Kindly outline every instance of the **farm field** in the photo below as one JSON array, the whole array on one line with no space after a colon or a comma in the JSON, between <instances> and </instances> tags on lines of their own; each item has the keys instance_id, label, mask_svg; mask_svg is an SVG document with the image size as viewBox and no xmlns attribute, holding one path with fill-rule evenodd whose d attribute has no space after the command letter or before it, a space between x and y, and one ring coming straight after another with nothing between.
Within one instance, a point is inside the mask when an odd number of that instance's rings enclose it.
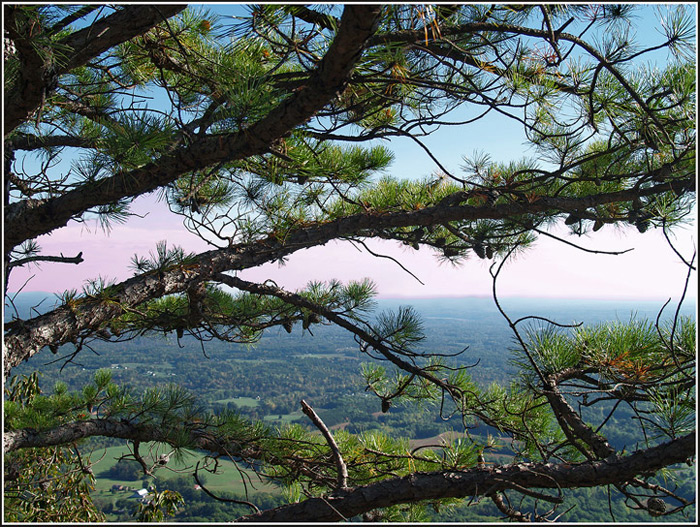
<instances>
[{"instance_id":1,"label":"farm field","mask_svg":"<svg viewBox=\"0 0 700 527\"><path fill-rule=\"evenodd\" d=\"M216 473L205 471L199 471L206 479L206 487L213 492L228 492L242 494L246 493L246 487L243 483L243 476L254 485L248 484L247 489L248 493L253 494L262 492L269 493L275 493L279 489L275 486L261 481L253 470L238 466L228 459L220 459ZM93 471L96 477L95 496L104 498L109 497L116 499L130 496L132 491L119 491L115 493L111 490L114 485L120 485L134 489L143 488L143 481L148 480L151 485L154 479L147 476L134 480L115 479L109 475L108 471L122 456L130 454L129 448L125 444L101 449L95 449L90 458L95 461ZM183 476L192 472L198 462L204 463L204 453L186 452L181 459L171 458L167 467L161 468L156 472L155 482L158 487L158 481L165 481ZM147 461L157 458L164 451L161 444L157 446L152 444L154 449L149 451L149 445L141 445L141 453ZM191 484L195 485L194 477Z\"/></svg>"},{"instance_id":2,"label":"farm field","mask_svg":"<svg viewBox=\"0 0 700 527\"><path fill-rule=\"evenodd\" d=\"M252 408L256 407L260 405L260 399L249 397L234 397L230 398L222 399L214 401L215 403L226 404L231 402L235 403L239 407L247 407Z\"/></svg>"}]
</instances>

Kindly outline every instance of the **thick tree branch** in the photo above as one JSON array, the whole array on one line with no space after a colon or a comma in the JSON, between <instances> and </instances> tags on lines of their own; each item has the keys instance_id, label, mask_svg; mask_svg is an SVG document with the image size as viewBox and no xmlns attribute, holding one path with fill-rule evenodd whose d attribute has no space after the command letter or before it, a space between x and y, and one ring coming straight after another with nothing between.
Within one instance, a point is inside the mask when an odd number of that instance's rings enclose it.
<instances>
[{"instance_id":1,"label":"thick tree branch","mask_svg":"<svg viewBox=\"0 0 700 527\"><path fill-rule=\"evenodd\" d=\"M147 424L134 423L126 420L104 419L93 419L61 425L48 430L38 431L31 429L9 431L3 432L3 450L5 454L24 448L35 448L68 444L83 438L99 436L104 437L110 437L145 443L152 442L174 443L175 431L170 428ZM258 446L247 449L234 440L224 444L218 441L210 434L195 430L188 430L190 441L194 448L237 456L257 458Z\"/></svg>"},{"instance_id":2,"label":"thick tree branch","mask_svg":"<svg viewBox=\"0 0 700 527\"><path fill-rule=\"evenodd\" d=\"M48 344L59 345L76 340L80 335L94 331L108 321L124 313L123 307L131 307L161 296L185 291L191 283L212 279L217 273L246 269L289 255L301 249L322 245L332 240L353 235L368 237L378 236L378 230L400 227L442 224L452 221L511 218L522 214L551 213L579 210L604 204L631 200L639 196L650 196L676 188L695 189L695 177L661 184L644 189L631 189L579 198L543 197L532 203L526 201L499 205L467 206L458 204L469 197L468 193L460 192L453 195L442 204L418 210L395 212L370 212L352 215L328 222L320 222L291 232L282 240L274 235L252 244L243 244L224 249L200 253L196 264L187 269L177 266L170 270L136 276L111 288L109 302L88 298L70 309L65 306L30 320L6 325L4 372L7 377L13 367L26 360Z\"/></svg>"},{"instance_id":3,"label":"thick tree branch","mask_svg":"<svg viewBox=\"0 0 700 527\"><path fill-rule=\"evenodd\" d=\"M54 34L68 26L72 23L81 18L83 18L92 12L96 10L101 8L103 6L97 5L87 5L78 9L78 10L62 19L47 30L47 34Z\"/></svg>"},{"instance_id":4,"label":"thick tree branch","mask_svg":"<svg viewBox=\"0 0 700 527\"><path fill-rule=\"evenodd\" d=\"M605 458L613 454L615 451L605 439L588 426L567 402L557 386L553 385L545 390L545 395L562 430L571 443L589 459L599 458L597 459ZM582 441L585 445L581 446Z\"/></svg>"},{"instance_id":5,"label":"thick tree branch","mask_svg":"<svg viewBox=\"0 0 700 527\"><path fill-rule=\"evenodd\" d=\"M376 28L381 6L359 6L349 5L345 9L337 35L309 82L252 126L241 132L197 139L190 146L177 148L174 152L140 168L126 173L119 173L99 181L84 185L59 197L32 202L20 202L9 205L5 211L5 251L9 250L26 240L51 231L66 224L69 220L91 208L149 192L161 187L190 171L227 161L241 159L268 151L270 144L310 118L342 91L349 75L362 53L366 41Z\"/></svg>"},{"instance_id":6,"label":"thick tree branch","mask_svg":"<svg viewBox=\"0 0 700 527\"><path fill-rule=\"evenodd\" d=\"M525 463L492 467L479 466L466 470L411 474L401 478L394 478L363 486L342 490L330 496L315 498L242 517L238 521L277 522L304 521L334 521L355 516L364 512L393 505L442 498L476 496L502 491L515 486L526 489L557 489L591 487L613 484L623 484L634 480L636 476L653 472L665 467L686 461L696 454L695 431L684 437L625 456L614 455L604 459L575 464ZM68 444L83 438L95 436L113 437L143 442L171 442L181 432L156 426L104 419L95 419L66 424L45 431L25 430L6 431L3 435L3 446L5 454L25 448L33 448ZM261 452L256 444L242 446L239 442L218 440L205 432L190 430L189 435L192 448L252 459L260 458Z\"/></svg>"},{"instance_id":7,"label":"thick tree branch","mask_svg":"<svg viewBox=\"0 0 700 527\"><path fill-rule=\"evenodd\" d=\"M34 150L42 148L59 147L70 147L85 148L94 147L97 143L93 140L81 137L67 136L38 136L31 134L26 134L15 137L5 142L5 147L14 150Z\"/></svg>"},{"instance_id":8,"label":"thick tree branch","mask_svg":"<svg viewBox=\"0 0 700 527\"><path fill-rule=\"evenodd\" d=\"M630 481L637 475L656 471L664 467L683 462L695 455L695 432L682 438L623 457L614 456L598 461L590 461L578 464L524 463L495 467L478 467L463 471L452 471L429 473L416 473L400 478L394 478L351 489L336 496L313 498L297 503L242 517L237 521L270 522L294 522L337 521L343 518L350 518L370 510L405 503L414 503L419 501L452 497L457 498L482 495L488 489L492 492L507 490L509 483L525 488L554 489L593 487Z\"/></svg>"},{"instance_id":9,"label":"thick tree branch","mask_svg":"<svg viewBox=\"0 0 700 527\"><path fill-rule=\"evenodd\" d=\"M36 32L25 32L25 26L34 27L24 20L20 20L19 28L12 22L23 17L14 7L6 6L8 19L11 23L6 25L19 51L22 64L18 80L5 93L4 114L4 133L8 134L29 117L41 105L47 94L55 89L58 77L87 62L114 46L146 32L151 28L186 8L186 4L175 5L159 4L157 6L149 5L136 5L124 6L113 14L69 35L50 48L43 49L41 54L34 49L32 42L36 43L38 37L43 36Z\"/></svg>"}]
</instances>

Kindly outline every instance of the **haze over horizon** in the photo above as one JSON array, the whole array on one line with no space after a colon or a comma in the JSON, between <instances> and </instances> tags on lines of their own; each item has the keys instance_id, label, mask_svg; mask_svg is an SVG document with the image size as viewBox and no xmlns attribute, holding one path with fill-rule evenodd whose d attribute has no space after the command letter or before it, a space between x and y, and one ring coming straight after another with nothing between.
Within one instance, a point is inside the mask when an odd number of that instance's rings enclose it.
<instances>
[{"instance_id":1,"label":"haze over horizon","mask_svg":"<svg viewBox=\"0 0 700 527\"><path fill-rule=\"evenodd\" d=\"M566 235L564 229L559 229L558 235L589 250L612 251L635 250L619 255L594 254L543 236L533 246L506 264L498 279L498 293L500 297L627 299L632 300L663 300L681 297L688 269L672 251L659 228L640 235L635 229L600 231L593 236L575 237ZM414 277L389 258L378 258L345 242L334 242L293 254L284 265L269 263L240 273L239 277L260 282L270 279L290 290L302 289L311 281L338 279L344 282L369 278L375 282L379 296L408 298L492 296L492 280L488 267L494 262L472 257L459 266L437 261L433 253L425 249L418 251L392 243L369 240L366 244L372 251L398 260ZM135 203L134 211L146 217L133 217L127 225L116 226L109 236L74 223L38 240L45 253L72 256L81 252L85 261L79 265L45 263L37 273L36 267L15 269L10 276L9 291L43 291L57 294L69 289L81 290L87 279L126 280L133 274L129 267L133 255L145 256L154 251L157 242L167 240L169 248L177 244L187 251L198 252L210 250L211 246L176 225L164 204L142 198ZM694 225L678 230L674 242L687 260L692 253L694 244ZM697 279L693 273L686 296L696 297Z\"/></svg>"},{"instance_id":2,"label":"haze over horizon","mask_svg":"<svg viewBox=\"0 0 700 527\"><path fill-rule=\"evenodd\" d=\"M552 232L566 242L541 236L533 247L507 263L498 279L499 297L630 299L635 300L663 300L681 297L688 269L669 246L660 229L652 229L641 235L633 226L623 231L607 225L598 232L581 237L571 236L563 225ZM399 260L414 277L388 258L377 258L347 242L336 242L294 253L283 266L271 263L241 272L239 277L258 282L270 280L289 290L299 290L312 281L373 279L381 298L436 298L492 295L491 261L472 257L459 267L437 262L435 256L426 248L416 251L398 244L368 240L366 245L373 251ZM132 255L147 256L160 240L167 240L169 246L181 246L185 251L200 252L211 250L212 245L187 232L178 217L169 212L166 204L151 194L137 198L132 205L133 216L125 223L115 225L108 237L95 223L72 223L37 239L43 254L71 256L82 253L84 261L81 265L44 263L39 272L33 266L14 269L10 277L8 290L60 292L71 289L81 290L87 279L124 280L133 275L129 268ZM465 156L481 151L502 163L536 155L519 125L503 116L495 115L479 122L479 126L460 128L460 134L450 127L440 128L424 138L423 142L447 170L459 175ZM431 177L438 168L433 159L408 139L395 138L383 144L395 152L395 160L386 172L396 177L410 179ZM697 245L697 207L688 225L675 231L674 246L689 261ZM650 7L639 10L635 24L642 33L639 38L653 44L659 40L657 12ZM242 14L243 5L223 4L209 7L224 18ZM593 254L566 244L577 244L589 251L632 251L619 255ZM688 285L687 296L697 297L697 277L694 273ZM153 92L152 105L168 104L164 95ZM462 109L457 109L454 116L459 120ZM666 60L663 55L655 56L658 61Z\"/></svg>"}]
</instances>

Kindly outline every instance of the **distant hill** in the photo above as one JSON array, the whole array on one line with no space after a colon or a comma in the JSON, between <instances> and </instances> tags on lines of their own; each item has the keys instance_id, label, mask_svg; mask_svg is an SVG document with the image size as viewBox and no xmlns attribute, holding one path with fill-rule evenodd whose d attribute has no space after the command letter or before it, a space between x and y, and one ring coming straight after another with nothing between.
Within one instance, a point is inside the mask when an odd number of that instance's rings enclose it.
<instances>
[{"instance_id":1,"label":"distant hill","mask_svg":"<svg viewBox=\"0 0 700 527\"><path fill-rule=\"evenodd\" d=\"M52 309L58 303L58 297L54 294L42 292L27 292L25 293L17 293L8 295L12 301L5 300L3 308L4 321L11 320L17 313L22 319L44 313Z\"/></svg>"},{"instance_id":2,"label":"distant hill","mask_svg":"<svg viewBox=\"0 0 700 527\"><path fill-rule=\"evenodd\" d=\"M568 323L574 320L586 323L592 323L608 320L628 320L631 314L636 313L640 316L655 318L664 303L659 301L639 300L607 300L505 297L500 299L501 304L507 313L517 317L532 314L547 317L554 317L559 322ZM498 314L498 310L492 298L488 297L449 297L451 298L385 299L378 299L378 310L395 309L401 306L411 305L425 317L452 318L463 321L478 320L484 316ZM40 292L17 293L13 298L13 305L4 304L4 321L10 320L17 312L23 318L50 311L57 304L58 300L55 294ZM695 299L686 299L681 311L683 315L692 316L696 313ZM676 304L672 302L665 310L664 314L668 316L673 314Z\"/></svg>"},{"instance_id":3,"label":"distant hill","mask_svg":"<svg viewBox=\"0 0 700 527\"><path fill-rule=\"evenodd\" d=\"M70 390L81 390L98 368L109 368L114 381L139 393L156 385L176 384L194 394L202 405L216 412L231 410L274 427L292 423L310 426L299 408L300 399L308 400L327 425L355 434L371 431L412 439L411 446L436 443L441 436L465 430L459 416L446 420L433 409L400 402L384 413L379 399L368 392L360 371L368 356L360 352L352 335L339 326L312 325L313 337L297 323L290 335L281 328L269 329L254 346L215 341L201 344L186 336L178 341L174 335L153 335L117 343L93 342L69 364L60 359L73 353L73 345L66 345L55 355L47 348L12 370L15 376L39 370L41 387L50 393L57 380L66 384ZM494 382L507 385L518 371L513 361L513 336L493 300L485 297L420 299L379 299L376 311L393 310L411 304L421 316L426 337L417 350L452 355L466 349L464 353L444 360L457 366L473 366L468 373L483 388ZM601 300L503 298L500 303L513 320L530 314L550 318L556 322L594 324L606 321L629 321L633 314L654 320L663 303ZM571 494L565 506L576 505L565 519L589 523L607 520L608 498L604 491L582 489ZM633 447L639 440L637 428L629 426L632 412L623 404L602 430L614 448ZM489 521L498 517L498 512L487 500L477 508L465 505L430 517L435 521ZM58 302L55 294L29 293L18 295L13 304L21 315L49 310ZM189 492L186 504L179 517L211 520L214 508L200 518L203 493ZM107 490L117 482L100 476L95 498L112 512L117 496ZM641 513L632 514L613 497L616 517L632 518L635 525L650 519ZM689 500L696 490L691 469L679 479ZM471 435L485 441L486 434L499 435L495 430L483 426L471 429ZM506 439L492 459L501 462L512 453ZM239 482L238 471L223 472L220 477ZM686 305L682 311L686 316L695 314L695 302ZM113 454L101 465L105 472L116 462ZM89 444L105 447L118 443L102 440ZM664 314L672 316L676 307L670 304ZM229 507L223 517L236 516ZM6 310L6 319L14 313L14 307ZM600 416L591 412L592 422ZM168 486L163 477L159 484Z\"/></svg>"}]
</instances>

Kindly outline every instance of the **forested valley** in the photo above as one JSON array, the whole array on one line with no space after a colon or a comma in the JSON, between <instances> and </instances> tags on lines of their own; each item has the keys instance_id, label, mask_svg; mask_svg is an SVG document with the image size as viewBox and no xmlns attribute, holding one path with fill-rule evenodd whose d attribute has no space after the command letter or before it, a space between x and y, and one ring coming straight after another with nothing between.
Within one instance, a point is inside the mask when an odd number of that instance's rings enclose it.
<instances>
[{"instance_id":1,"label":"forested valley","mask_svg":"<svg viewBox=\"0 0 700 527\"><path fill-rule=\"evenodd\" d=\"M42 367L41 384L50 391L54 383L65 384L69 391L82 389L86 373L108 368L115 383L140 392L156 386L175 384L193 393L205 405L216 411L231 410L250 420L263 420L269 427L301 426L313 431L315 427L301 411L300 399L308 402L331 430L359 434L375 434L378 438L403 437L409 450L460 441L464 427L458 415L444 415L432 405L401 403L382 413L380 400L369 391L362 373L365 361L351 335L336 326L315 326L311 333L299 327L290 334L280 328L265 335L257 344L250 346L211 341L205 344L186 337L177 343L173 335L142 337L123 342L118 348L102 343L67 364L63 348L54 354L47 350L16 369L19 375ZM455 366L473 365L469 372L480 386L506 383L517 372L511 332L490 298L466 298L416 299L380 299L379 310L411 305L420 313L428 337L422 346L433 351L461 353L452 359ZM246 505L221 501L203 492L189 470L204 453L184 459L176 470L161 468L154 478L145 476L138 462L118 458L128 452L119 440L92 437L82 449L98 461L95 470L98 481L94 502L114 521L130 521L138 505L130 490L112 490L113 484L132 489L154 487L178 491L186 502L171 521L229 521L248 512ZM660 303L645 301L608 301L510 298L502 301L515 317L535 312L567 324L655 320ZM256 504L268 508L280 505L294 497L289 490L251 477L248 489L241 483L252 467L234 467L233 463L223 463L214 476L202 470L198 479L220 499L245 499L246 490L254 495ZM639 522L660 521L642 511L633 511L622 505L622 497L597 489L579 489L569 495L563 509L571 508L561 520L576 522ZM415 507L412 518L435 522L486 522L503 520L502 516L490 501L476 501L439 507ZM633 409L618 410L607 422L604 431L615 449L631 449L644 439L628 421L636 418ZM39 312L51 306L52 297L38 294L19 295L13 308L21 312L36 304ZM689 468L674 476L680 494L691 500L695 496L694 469ZM514 455L503 437L488 454L493 461L508 462ZM489 436L500 437L499 431L482 424L470 426L470 434L485 442ZM681 314L694 318L695 305L686 304ZM593 422L601 419L610 407L597 407Z\"/></svg>"},{"instance_id":2,"label":"forested valley","mask_svg":"<svg viewBox=\"0 0 700 527\"><path fill-rule=\"evenodd\" d=\"M4 522L213 521L284 523L375 521L695 521L697 345L693 292L697 289L696 112L697 8L690 4L141 4L4 4L3 352L3 518ZM514 298L518 296L662 299L653 303ZM469 298L408 299L428 294ZM291 268L306 257L303 277ZM386 282L402 277L391 294Z\"/></svg>"}]
</instances>

